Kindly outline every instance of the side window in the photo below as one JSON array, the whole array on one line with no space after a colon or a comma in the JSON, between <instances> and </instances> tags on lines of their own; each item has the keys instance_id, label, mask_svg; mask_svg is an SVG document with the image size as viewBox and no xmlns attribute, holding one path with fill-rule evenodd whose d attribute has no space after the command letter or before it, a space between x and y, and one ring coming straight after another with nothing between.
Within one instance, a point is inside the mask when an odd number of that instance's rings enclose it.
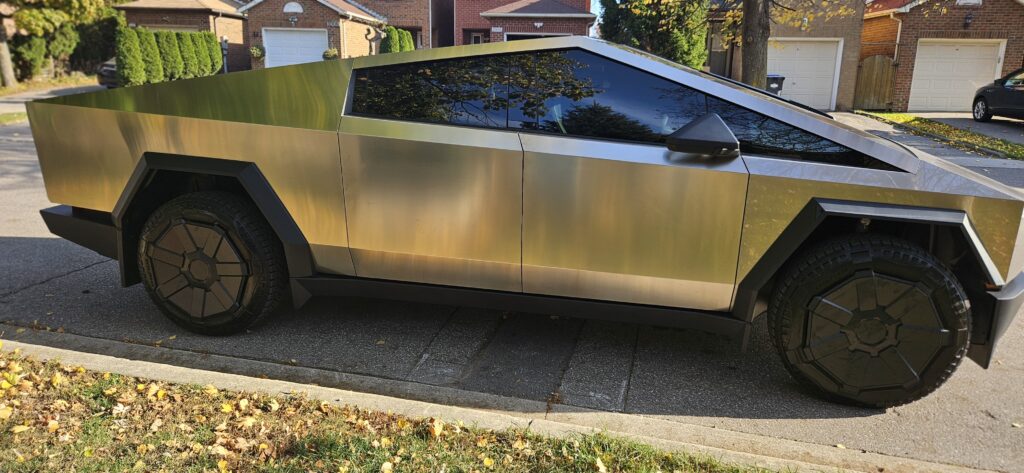
<instances>
[{"instance_id":1,"label":"side window","mask_svg":"<svg viewBox=\"0 0 1024 473\"><path fill-rule=\"evenodd\" d=\"M509 128L576 136L655 143L664 142L664 137L706 112L704 95L686 87L634 68L579 50L564 50L512 55L507 58L509 70L509 107L508 124Z\"/></svg>"},{"instance_id":2,"label":"side window","mask_svg":"<svg viewBox=\"0 0 1024 473\"><path fill-rule=\"evenodd\" d=\"M495 57L476 57L463 59L403 64L355 70L352 114L369 117L435 123L500 128L506 127L506 92L504 59Z\"/></svg>"},{"instance_id":3,"label":"side window","mask_svg":"<svg viewBox=\"0 0 1024 473\"><path fill-rule=\"evenodd\" d=\"M829 140L763 115L710 96L707 100L708 113L717 113L729 127L740 142L740 152L750 153L782 158L856 167L894 171L900 171L900 169Z\"/></svg>"}]
</instances>

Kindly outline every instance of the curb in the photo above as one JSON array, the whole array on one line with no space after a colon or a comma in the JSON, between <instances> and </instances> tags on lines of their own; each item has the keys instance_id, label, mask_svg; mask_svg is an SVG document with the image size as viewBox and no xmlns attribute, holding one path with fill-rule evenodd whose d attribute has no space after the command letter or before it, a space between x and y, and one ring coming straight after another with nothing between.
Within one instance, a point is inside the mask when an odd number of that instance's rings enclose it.
<instances>
[{"instance_id":1,"label":"curb","mask_svg":"<svg viewBox=\"0 0 1024 473\"><path fill-rule=\"evenodd\" d=\"M17 334L9 332L2 335L5 346L42 359L58 359L64 363L89 369L182 384L212 384L220 389L273 394L303 392L316 399L416 417L437 417L463 421L468 425L497 430L514 427L554 436L599 432L640 441L662 449L715 458L724 463L785 471L933 472L942 473L985 471L963 467L731 431L644 416L600 411L421 384L186 351L140 345L68 334L28 330Z\"/></svg>"}]
</instances>

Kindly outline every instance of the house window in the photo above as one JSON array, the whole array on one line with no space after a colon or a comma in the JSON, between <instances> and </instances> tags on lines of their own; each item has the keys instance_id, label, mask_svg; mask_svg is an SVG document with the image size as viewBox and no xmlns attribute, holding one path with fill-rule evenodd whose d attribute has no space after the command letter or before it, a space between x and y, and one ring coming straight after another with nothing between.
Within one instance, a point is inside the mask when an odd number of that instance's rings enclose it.
<instances>
[{"instance_id":1,"label":"house window","mask_svg":"<svg viewBox=\"0 0 1024 473\"><path fill-rule=\"evenodd\" d=\"M977 6L982 4L982 0L957 0L955 4L962 6Z\"/></svg>"},{"instance_id":2,"label":"house window","mask_svg":"<svg viewBox=\"0 0 1024 473\"><path fill-rule=\"evenodd\" d=\"M284 5L283 12L286 13L303 13L304 9L303 9L302 5L297 2L289 2Z\"/></svg>"}]
</instances>

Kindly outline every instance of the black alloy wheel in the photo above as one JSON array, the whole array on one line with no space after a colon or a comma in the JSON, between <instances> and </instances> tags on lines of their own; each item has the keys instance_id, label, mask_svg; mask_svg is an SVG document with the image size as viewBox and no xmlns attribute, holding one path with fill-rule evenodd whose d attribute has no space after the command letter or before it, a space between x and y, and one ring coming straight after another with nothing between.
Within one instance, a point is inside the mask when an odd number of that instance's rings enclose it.
<instances>
[{"instance_id":1,"label":"black alloy wheel","mask_svg":"<svg viewBox=\"0 0 1024 473\"><path fill-rule=\"evenodd\" d=\"M152 299L171 320L189 330L205 334L219 335L240 332L262 316L274 312L280 305L285 294L287 275L282 248L275 235L258 210L244 198L225 192L199 192L181 196L166 203L151 215L144 226L139 243L139 264L144 284Z\"/></svg>"},{"instance_id":2,"label":"black alloy wheel","mask_svg":"<svg viewBox=\"0 0 1024 473\"><path fill-rule=\"evenodd\" d=\"M866 406L885 407L903 404L925 396L940 386L955 370L967 352L970 335L970 303L963 288L947 267L923 249L905 241L881 235L862 235L831 240L809 250L792 263L778 284L769 308L769 324L774 342L783 362L794 378L828 398Z\"/></svg>"}]
</instances>

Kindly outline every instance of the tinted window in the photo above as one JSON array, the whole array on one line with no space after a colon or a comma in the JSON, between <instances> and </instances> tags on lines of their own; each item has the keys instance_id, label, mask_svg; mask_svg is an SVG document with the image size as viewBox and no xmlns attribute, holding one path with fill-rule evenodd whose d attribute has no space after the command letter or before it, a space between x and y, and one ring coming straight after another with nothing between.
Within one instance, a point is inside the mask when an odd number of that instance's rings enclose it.
<instances>
[{"instance_id":1,"label":"tinted window","mask_svg":"<svg viewBox=\"0 0 1024 473\"><path fill-rule=\"evenodd\" d=\"M717 113L726 123L740 142L741 152L839 165L898 171L895 167L829 140L760 114L723 101L714 97L707 97L708 113Z\"/></svg>"},{"instance_id":2,"label":"tinted window","mask_svg":"<svg viewBox=\"0 0 1024 473\"><path fill-rule=\"evenodd\" d=\"M696 91L634 68L579 50L567 50L509 56L509 127L550 133L642 142L662 142L667 135L706 112L704 95Z\"/></svg>"},{"instance_id":3,"label":"tinted window","mask_svg":"<svg viewBox=\"0 0 1024 473\"><path fill-rule=\"evenodd\" d=\"M504 84L506 73L504 62L493 58L469 58L463 59L406 64L358 70L354 71L354 96L352 107L352 114L391 119L502 128L506 127L506 88Z\"/></svg>"}]
</instances>

